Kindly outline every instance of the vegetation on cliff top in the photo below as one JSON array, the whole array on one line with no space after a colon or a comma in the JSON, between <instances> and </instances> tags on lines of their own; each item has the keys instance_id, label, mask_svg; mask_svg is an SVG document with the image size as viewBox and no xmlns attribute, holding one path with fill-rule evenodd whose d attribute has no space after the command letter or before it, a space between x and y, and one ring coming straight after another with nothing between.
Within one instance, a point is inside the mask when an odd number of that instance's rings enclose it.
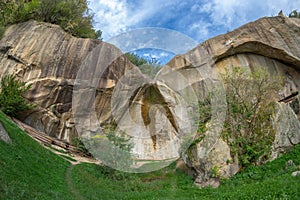
<instances>
[{"instance_id":1,"label":"vegetation on cliff top","mask_svg":"<svg viewBox=\"0 0 300 200\"><path fill-rule=\"evenodd\" d=\"M4 27L17 23L23 22L32 19L39 21L46 22L59 25L67 32L77 37L90 38L100 39L102 31L97 31L93 28L92 24L93 20L93 13L88 9L87 0L29 0L19 0L17 1L0 1L0 36L4 31Z\"/></svg>"},{"instance_id":2,"label":"vegetation on cliff top","mask_svg":"<svg viewBox=\"0 0 300 200\"><path fill-rule=\"evenodd\" d=\"M296 11L298 10L293 10L288 16L291 18L300 18L300 12Z\"/></svg>"},{"instance_id":3,"label":"vegetation on cliff top","mask_svg":"<svg viewBox=\"0 0 300 200\"><path fill-rule=\"evenodd\" d=\"M155 76L162 67L159 63L158 60L152 59L154 60L148 60L134 53L129 53L131 52L125 54L125 55L129 60L129 61L135 65L140 69L143 74L147 75L152 78L156 77Z\"/></svg>"}]
</instances>

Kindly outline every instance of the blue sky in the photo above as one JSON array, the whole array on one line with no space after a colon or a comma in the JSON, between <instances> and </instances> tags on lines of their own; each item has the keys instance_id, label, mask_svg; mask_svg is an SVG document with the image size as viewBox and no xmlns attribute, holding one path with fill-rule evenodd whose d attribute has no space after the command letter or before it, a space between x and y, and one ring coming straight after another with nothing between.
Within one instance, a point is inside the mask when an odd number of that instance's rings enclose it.
<instances>
[{"instance_id":1,"label":"blue sky","mask_svg":"<svg viewBox=\"0 0 300 200\"><path fill-rule=\"evenodd\" d=\"M94 24L95 28L103 31L102 37L105 42L113 37L125 32L139 28L148 27L156 27L165 28L181 32L196 41L200 43L208 39L232 30L248 22L253 21L261 17L268 16L276 16L281 9L286 15L293 10L300 10L300 0L210 0L137 0L89 0L89 7L95 13ZM162 64L166 59L162 51L156 53L152 51L153 56L162 58ZM140 51L140 54L149 54L149 52Z\"/></svg>"}]
</instances>

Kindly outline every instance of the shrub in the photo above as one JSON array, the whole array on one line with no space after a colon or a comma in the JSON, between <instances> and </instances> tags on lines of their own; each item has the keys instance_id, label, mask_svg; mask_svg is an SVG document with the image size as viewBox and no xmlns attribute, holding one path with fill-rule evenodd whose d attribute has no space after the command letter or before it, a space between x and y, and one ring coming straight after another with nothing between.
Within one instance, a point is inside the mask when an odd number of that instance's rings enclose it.
<instances>
[{"instance_id":1,"label":"shrub","mask_svg":"<svg viewBox=\"0 0 300 200\"><path fill-rule=\"evenodd\" d=\"M142 57L141 57L134 53L125 53L126 57L128 58L130 62L137 66L141 71L143 74L147 75L152 78L154 78L157 73L162 67L163 66L160 66L158 61L154 59L150 60L147 60Z\"/></svg>"},{"instance_id":2,"label":"shrub","mask_svg":"<svg viewBox=\"0 0 300 200\"><path fill-rule=\"evenodd\" d=\"M71 144L71 145L75 146L77 151L85 156L87 156L91 157L92 156L88 150L85 146L82 140L78 137L74 137L73 139L72 137Z\"/></svg>"},{"instance_id":3,"label":"shrub","mask_svg":"<svg viewBox=\"0 0 300 200\"><path fill-rule=\"evenodd\" d=\"M300 18L300 12L297 12L297 10L293 10L288 16L291 18Z\"/></svg>"},{"instance_id":4,"label":"shrub","mask_svg":"<svg viewBox=\"0 0 300 200\"><path fill-rule=\"evenodd\" d=\"M271 76L267 70L263 68L255 68L251 73L245 69L236 67L231 71L227 70L225 74L222 75L226 88L227 107L228 109L222 135L223 137L231 147L232 154L237 157L241 166L245 166L256 163L261 156L268 153L274 140L275 132L272 125L272 118L271 118L275 111L274 104L275 97L273 96L282 88L282 78L276 75Z\"/></svg>"},{"instance_id":5,"label":"shrub","mask_svg":"<svg viewBox=\"0 0 300 200\"><path fill-rule=\"evenodd\" d=\"M230 146L231 152L235 159L239 161L240 166L245 167L251 164L255 164L263 155L267 155L274 140L275 132L272 125L272 116L275 111L274 105L275 95L282 87L282 77L275 75L271 76L269 72L263 68L256 68L251 72L243 68L237 67L232 70L226 70L222 77L226 90L227 112L221 136ZM205 135L207 122L209 124L211 117L211 103L209 100L210 95L199 102L198 133L198 137L192 144L201 140Z\"/></svg>"},{"instance_id":6,"label":"shrub","mask_svg":"<svg viewBox=\"0 0 300 200\"><path fill-rule=\"evenodd\" d=\"M24 84L26 83L16 79L15 76L11 75L7 75L2 78L1 83L0 104L0 109L5 113L11 116L12 116L16 117L19 112L22 111L29 110L33 108L34 107L23 98L23 94L29 90L31 86L32 85L26 85Z\"/></svg>"},{"instance_id":7,"label":"shrub","mask_svg":"<svg viewBox=\"0 0 300 200\"><path fill-rule=\"evenodd\" d=\"M92 38L100 39L102 32L94 30L92 25L93 19L93 15L88 8L86 0L33 0L29 1L25 0L21 0L16 2L4 1L0 1L0 26L5 26L21 22L27 21L31 19L55 24L59 25L67 32L77 37Z\"/></svg>"}]
</instances>

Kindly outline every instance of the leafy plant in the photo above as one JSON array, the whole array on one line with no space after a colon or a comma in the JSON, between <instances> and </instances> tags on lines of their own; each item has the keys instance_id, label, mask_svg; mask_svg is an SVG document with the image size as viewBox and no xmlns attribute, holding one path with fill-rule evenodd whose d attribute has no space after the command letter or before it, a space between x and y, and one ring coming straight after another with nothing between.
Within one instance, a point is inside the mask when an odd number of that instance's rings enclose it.
<instances>
[{"instance_id":1,"label":"leafy plant","mask_svg":"<svg viewBox=\"0 0 300 200\"><path fill-rule=\"evenodd\" d=\"M218 166L214 166L211 170L211 175L209 175L213 178L219 178L220 177L219 168Z\"/></svg>"},{"instance_id":2,"label":"leafy plant","mask_svg":"<svg viewBox=\"0 0 300 200\"><path fill-rule=\"evenodd\" d=\"M125 53L126 56L130 61L131 62L139 68L143 74L147 75L153 78L162 67L158 64L158 61L154 59L150 60L147 60L141 57L134 53Z\"/></svg>"},{"instance_id":3,"label":"leafy plant","mask_svg":"<svg viewBox=\"0 0 300 200\"><path fill-rule=\"evenodd\" d=\"M11 116L17 116L20 111L23 111L33 109L33 105L32 105L26 101L23 97L24 93L25 93L30 89L31 85L26 85L26 83L22 81L16 79L16 77L12 75L6 75L2 78L1 83L0 104L0 109L5 113Z\"/></svg>"},{"instance_id":4,"label":"leafy plant","mask_svg":"<svg viewBox=\"0 0 300 200\"><path fill-rule=\"evenodd\" d=\"M78 37L89 38L93 38L100 39L102 32L94 29L92 25L93 19L93 14L88 8L86 0L33 0L29 1L25 0L18 1L1 1L0 4L0 26L4 27L13 24L30 20L31 19L55 24L59 25L67 32L73 35Z\"/></svg>"},{"instance_id":5,"label":"leafy plant","mask_svg":"<svg viewBox=\"0 0 300 200\"><path fill-rule=\"evenodd\" d=\"M5 27L4 27L0 25L0 41L5 32Z\"/></svg>"},{"instance_id":6,"label":"leafy plant","mask_svg":"<svg viewBox=\"0 0 300 200\"><path fill-rule=\"evenodd\" d=\"M125 55L129 60L130 62L137 66L146 65L144 64L149 64L149 62L145 59L141 57L134 53L126 53Z\"/></svg>"},{"instance_id":7,"label":"leafy plant","mask_svg":"<svg viewBox=\"0 0 300 200\"><path fill-rule=\"evenodd\" d=\"M297 10L293 10L288 16L291 18L300 18L300 12L297 12Z\"/></svg>"},{"instance_id":8,"label":"leafy plant","mask_svg":"<svg viewBox=\"0 0 300 200\"><path fill-rule=\"evenodd\" d=\"M133 162L133 160L131 157L131 149L133 148L133 144L130 141L131 138L129 136L125 135L123 131L118 130L115 124L106 125L103 131L103 134L99 134L92 136L90 140L87 140L85 144L89 145L93 155L103 162L106 166L107 174L110 174L110 177L117 180L125 178L124 175L126 174L122 171L128 171L128 170ZM113 168L116 169L118 170L113 170Z\"/></svg>"},{"instance_id":9,"label":"leafy plant","mask_svg":"<svg viewBox=\"0 0 300 200\"><path fill-rule=\"evenodd\" d=\"M260 156L267 153L270 149L271 145L274 140L275 132L272 125L272 121L271 117L274 112L274 95L282 88L282 78L276 75L271 76L267 70L263 68L255 68L251 73L245 69L236 67L231 71L227 70L226 73L222 75L226 88L228 110L222 136L231 147L232 154L238 157L241 166L246 166L255 163Z\"/></svg>"},{"instance_id":10,"label":"leafy plant","mask_svg":"<svg viewBox=\"0 0 300 200\"><path fill-rule=\"evenodd\" d=\"M83 142L79 137L74 137L76 138L72 138L71 143L73 145L76 147L77 151L87 156L92 156L89 151L85 146Z\"/></svg>"}]
</instances>

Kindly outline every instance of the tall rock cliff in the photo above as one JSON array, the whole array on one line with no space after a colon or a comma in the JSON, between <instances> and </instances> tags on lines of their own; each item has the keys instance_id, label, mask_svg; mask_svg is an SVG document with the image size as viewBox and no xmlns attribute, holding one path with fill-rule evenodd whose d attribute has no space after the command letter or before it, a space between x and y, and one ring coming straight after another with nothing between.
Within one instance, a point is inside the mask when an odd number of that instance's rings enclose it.
<instances>
[{"instance_id":1,"label":"tall rock cliff","mask_svg":"<svg viewBox=\"0 0 300 200\"><path fill-rule=\"evenodd\" d=\"M21 117L26 123L52 136L68 141L73 137L77 136L72 115L72 99L74 82L76 78L79 68L86 57L97 45L101 45L102 41L98 40L76 38L63 31L59 26L50 24L33 21L23 23L14 25L8 28L0 42L0 74L1 78L5 74L15 74L16 76L32 86L30 90L26 95L27 99L37 105L36 109L28 113L24 113ZM116 81L123 75L125 71L135 67L127 60L125 56L121 56L112 63L106 70L97 91L95 104L101 122L111 121L110 108L110 98L112 90Z\"/></svg>"},{"instance_id":2,"label":"tall rock cliff","mask_svg":"<svg viewBox=\"0 0 300 200\"><path fill-rule=\"evenodd\" d=\"M226 68L231 69L235 67L240 67L247 68L251 70L256 67L266 68L272 74L278 73L284 77L285 86L283 90L274 100L279 100L292 94L297 94L300 88L300 19L280 17L263 18L240 27L233 31L208 40L198 46L186 54L177 56L166 65L185 75L185 77L193 86L198 93L200 99L211 87L212 76L209 75L223 73ZM211 185L218 185L217 180L211 178L212 169L217 166L218 172L222 177L229 177L236 173L239 168L237 163L227 163L232 159L228 145L221 139L217 133L208 131L205 138L200 142L190 148L189 153L182 156L184 160L190 168L195 170L195 177L200 186ZM278 106L275 122L276 135L273 147L274 154L285 147L300 143L300 138L299 119L299 96L296 96L293 102L288 105L281 103ZM293 112L291 107L296 107Z\"/></svg>"},{"instance_id":3,"label":"tall rock cliff","mask_svg":"<svg viewBox=\"0 0 300 200\"><path fill-rule=\"evenodd\" d=\"M136 67L131 64L124 56L120 56L105 69L98 81L95 96L92 103L95 107L96 115L101 123L113 121L117 123L132 134L134 143L133 153L138 154L137 157L144 159L165 159L178 157L180 146L186 136L193 131L189 125L189 112L194 109L188 105L204 97L210 89L219 84L218 74L226 69L239 66L251 69L255 67L266 67L270 73L276 72L285 77L285 88L277 97L277 101L298 91L300 86L300 19L281 17L271 18L263 18L245 25L233 31L206 41L185 54L176 56L157 74L155 81L149 81L144 84L140 80L145 78ZM75 38L62 31L59 26L32 21L15 25L8 28L0 42L0 77L7 73L15 74L22 80L32 84L31 90L27 93L26 98L37 105L36 109L22 115L23 121L34 127L60 139L68 140L76 135L75 122L73 117L72 102L86 99L84 93L76 99L72 99L75 81L83 61L86 66L97 66L93 59L85 59L103 42L96 40ZM231 158L229 146L215 133L220 131L221 126L216 130L207 131L205 138L190 149L190 155L182 154L184 161L196 173L195 178L200 182L208 181L213 167L218 166L221 176L226 177L233 175L238 169L237 163L227 163ZM281 127L287 124L284 118L276 116L279 125L275 148L280 148L285 145L300 143L297 114L299 118L299 95L293 105L295 112L291 111L288 105L278 105L279 113L287 112L293 124L288 127ZM223 102L216 101L215 115L220 118L224 117L223 108L218 106ZM88 74L95 75L94 68L86 68ZM100 58L106 60L106 56ZM88 119L83 123L89 123ZM289 134L284 130L290 130ZM279 138L285 135L285 139ZM85 79L90 80L87 75Z\"/></svg>"}]
</instances>

